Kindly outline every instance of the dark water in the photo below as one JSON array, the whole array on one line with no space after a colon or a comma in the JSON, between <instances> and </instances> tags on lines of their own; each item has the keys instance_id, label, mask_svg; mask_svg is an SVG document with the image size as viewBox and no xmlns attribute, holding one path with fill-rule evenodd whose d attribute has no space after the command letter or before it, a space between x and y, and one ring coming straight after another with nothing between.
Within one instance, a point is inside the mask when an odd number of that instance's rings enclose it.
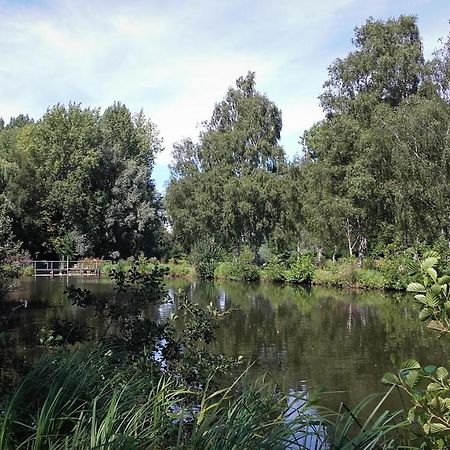
<instances>
[{"instance_id":1,"label":"dark water","mask_svg":"<svg viewBox=\"0 0 450 450\"><path fill-rule=\"evenodd\" d=\"M242 355L245 361L256 361L252 372L268 372L285 390L304 391L320 387L331 392L325 396L327 405L335 408L341 400L353 406L370 393L384 391L380 381L383 374L392 368L391 357L418 359L422 363L447 363L450 354L447 340L440 340L417 320L418 311L411 296L406 294L358 293L318 288L308 289L289 286L167 281L168 292L184 287L196 301L204 305L211 303L222 310L234 307L239 309L227 316L217 334L216 349L232 356ZM68 281L64 278L39 278L23 280L19 288L12 294L12 299L29 299L28 307L17 317L13 331L18 352L31 355L38 330L50 319L58 317L87 321L92 320L91 312L71 306L62 293ZM69 282L92 290L100 295L111 294L112 286L108 280L86 277L81 279L70 278ZM157 313L162 318L177 308L172 302L161 306Z\"/></svg>"}]
</instances>

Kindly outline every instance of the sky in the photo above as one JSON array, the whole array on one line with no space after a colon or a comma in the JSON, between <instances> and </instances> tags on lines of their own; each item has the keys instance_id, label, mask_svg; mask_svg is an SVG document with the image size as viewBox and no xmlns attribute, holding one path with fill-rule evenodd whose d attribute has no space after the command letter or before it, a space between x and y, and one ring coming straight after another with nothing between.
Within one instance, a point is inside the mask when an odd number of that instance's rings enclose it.
<instances>
[{"instance_id":1,"label":"sky","mask_svg":"<svg viewBox=\"0 0 450 450\"><path fill-rule=\"evenodd\" d=\"M142 110L157 125L164 142L164 150L160 153L153 173L158 189L162 191L168 178L173 143L187 137L197 138L202 122L209 119L215 103L221 100L237 78L250 70L256 72L256 88L268 96L282 110L283 124L281 143L289 157L301 151L299 139L303 132L323 117L318 99L327 76L327 68L337 57L345 57L352 48L353 30L368 18L385 19L403 14L417 15L426 57L440 46L439 39L449 34L450 4L449 0L206 0L89 0L0 0L0 116L6 120L21 113L27 113L37 120L49 107L57 103L80 102L85 106L106 108L115 101L123 101L134 113Z\"/></svg>"}]
</instances>

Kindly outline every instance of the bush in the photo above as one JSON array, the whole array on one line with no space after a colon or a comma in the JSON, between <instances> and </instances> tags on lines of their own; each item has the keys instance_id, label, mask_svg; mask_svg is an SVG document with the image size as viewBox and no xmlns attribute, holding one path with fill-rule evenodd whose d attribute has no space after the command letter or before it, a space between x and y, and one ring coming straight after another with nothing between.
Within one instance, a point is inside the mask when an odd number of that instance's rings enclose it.
<instances>
[{"instance_id":1,"label":"bush","mask_svg":"<svg viewBox=\"0 0 450 450\"><path fill-rule=\"evenodd\" d=\"M385 288L396 290L405 290L407 286L412 280L410 273L410 269L414 262L413 255L410 251L405 251L399 254L386 256L383 258L379 258L374 261L374 268L378 271L382 273L386 281Z\"/></svg>"},{"instance_id":2,"label":"bush","mask_svg":"<svg viewBox=\"0 0 450 450\"><path fill-rule=\"evenodd\" d=\"M193 246L190 259L194 266L195 266L196 272L200 279L206 280L214 278L214 272L219 262L222 258L223 252L220 246L210 239L206 239L198 242Z\"/></svg>"},{"instance_id":3,"label":"bush","mask_svg":"<svg viewBox=\"0 0 450 450\"><path fill-rule=\"evenodd\" d=\"M187 260L183 260L175 261L171 260L165 264L160 264L160 266L167 269L167 276L172 278L176 278L191 279L195 277L196 273L195 269Z\"/></svg>"},{"instance_id":4,"label":"bush","mask_svg":"<svg viewBox=\"0 0 450 450\"><path fill-rule=\"evenodd\" d=\"M252 252L248 247L244 247L239 255L234 257L229 261L219 263L214 273L214 277L218 279L225 279L235 281L257 281L260 277L260 273L258 268L254 262L254 257Z\"/></svg>"},{"instance_id":5,"label":"bush","mask_svg":"<svg viewBox=\"0 0 450 450\"><path fill-rule=\"evenodd\" d=\"M286 280L293 283L310 283L313 279L315 271L315 265L313 256L308 254L304 254L298 256L296 260L286 272Z\"/></svg>"},{"instance_id":6,"label":"bush","mask_svg":"<svg viewBox=\"0 0 450 450\"><path fill-rule=\"evenodd\" d=\"M280 257L274 256L270 261L261 271L261 278L268 281L273 282L284 282L286 279L286 264L282 261Z\"/></svg>"},{"instance_id":7,"label":"bush","mask_svg":"<svg viewBox=\"0 0 450 450\"><path fill-rule=\"evenodd\" d=\"M384 275L380 272L376 270L372 269L360 268L356 274L357 278L356 281L356 285L364 289L385 289L388 284L386 279Z\"/></svg>"}]
</instances>

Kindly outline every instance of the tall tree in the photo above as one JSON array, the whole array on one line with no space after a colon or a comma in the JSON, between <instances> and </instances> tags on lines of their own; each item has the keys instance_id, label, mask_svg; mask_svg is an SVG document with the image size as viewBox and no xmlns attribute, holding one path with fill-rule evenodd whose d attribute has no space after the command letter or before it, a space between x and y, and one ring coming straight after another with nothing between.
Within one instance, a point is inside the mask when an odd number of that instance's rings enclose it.
<instances>
[{"instance_id":1,"label":"tall tree","mask_svg":"<svg viewBox=\"0 0 450 450\"><path fill-rule=\"evenodd\" d=\"M345 58L336 60L329 69L329 78L324 86L325 90L320 98L322 106L327 114L326 119L305 133L304 140L309 160L305 172L308 183L305 211L310 229L318 235L325 245L342 249L347 248L350 255L357 254L361 256L382 236L391 241L401 231L396 220L397 214L392 198L393 184L397 193L404 187L394 179L396 175L390 165L394 158L395 146L381 152L376 136L380 134L380 115L396 111L412 97L426 98L427 92L421 89L425 79L426 69L420 37L415 18L411 16L401 16L384 22L370 19L360 28L356 28L353 42L356 49Z\"/></svg>"},{"instance_id":2,"label":"tall tree","mask_svg":"<svg viewBox=\"0 0 450 450\"><path fill-rule=\"evenodd\" d=\"M15 227L26 248L36 255L57 257L61 252L75 256L102 256L109 257L113 254L126 257L144 252L150 255L157 254L158 237L162 229L161 201L151 178L154 161L157 153L161 148L161 141L155 126L141 113L133 116L124 105L117 103L106 109L102 115L98 109L85 108L72 103L67 106L57 104L52 108L37 122L33 123L24 116L20 120L16 119L0 131L0 187L14 204Z\"/></svg>"},{"instance_id":3,"label":"tall tree","mask_svg":"<svg viewBox=\"0 0 450 450\"><path fill-rule=\"evenodd\" d=\"M279 143L282 124L281 111L267 97L256 90L254 73L249 72L246 77L239 78L236 82L236 87L229 89L224 99L215 106L211 119L205 123L197 145L188 139L174 146L171 180L166 193L166 206L173 224L174 234L187 252L196 242L208 236L227 249L238 249L244 244L250 245L255 252L265 240L270 240L278 222L282 209L283 175L287 170L284 152Z\"/></svg>"}]
</instances>

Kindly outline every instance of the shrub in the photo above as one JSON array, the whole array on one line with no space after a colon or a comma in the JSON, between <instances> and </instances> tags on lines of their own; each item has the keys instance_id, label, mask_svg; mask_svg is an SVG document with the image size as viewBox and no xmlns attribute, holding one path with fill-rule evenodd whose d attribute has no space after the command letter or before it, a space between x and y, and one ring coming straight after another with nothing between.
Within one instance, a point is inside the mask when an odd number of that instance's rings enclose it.
<instances>
[{"instance_id":1,"label":"shrub","mask_svg":"<svg viewBox=\"0 0 450 450\"><path fill-rule=\"evenodd\" d=\"M402 364L396 373L388 373L384 375L383 382L401 390L409 397L410 407L408 411L408 420L411 432L419 436L422 446L419 448L447 449L450 445L450 382L449 373L446 368L435 365L430 365L423 367L415 360L409 360ZM438 332L441 336L450 334L450 275L440 273L439 255L430 253L420 264L419 272L422 278L421 283L415 282L409 284L407 290L416 294L415 298L420 306L419 320L428 322L428 328Z\"/></svg>"},{"instance_id":2,"label":"shrub","mask_svg":"<svg viewBox=\"0 0 450 450\"><path fill-rule=\"evenodd\" d=\"M274 256L266 265L261 271L261 278L268 281L273 282L284 282L286 279L286 264L282 261L280 257Z\"/></svg>"},{"instance_id":3,"label":"shrub","mask_svg":"<svg viewBox=\"0 0 450 450\"><path fill-rule=\"evenodd\" d=\"M215 278L222 279L226 279L234 281L257 281L260 277L260 273L258 268L254 262L254 257L252 252L248 247L244 247L239 255L232 257L230 261L221 262L217 267L214 273Z\"/></svg>"},{"instance_id":4,"label":"shrub","mask_svg":"<svg viewBox=\"0 0 450 450\"><path fill-rule=\"evenodd\" d=\"M387 286L387 281L384 275L380 272L372 269L360 268L356 274L357 279L356 280L356 285L364 289L385 289Z\"/></svg>"},{"instance_id":5,"label":"shrub","mask_svg":"<svg viewBox=\"0 0 450 450\"><path fill-rule=\"evenodd\" d=\"M401 254L388 256L375 260L374 264L374 268L383 274L386 281L385 288L397 290L405 290L407 286L412 280L409 269L413 261L412 255L406 251Z\"/></svg>"},{"instance_id":6,"label":"shrub","mask_svg":"<svg viewBox=\"0 0 450 450\"><path fill-rule=\"evenodd\" d=\"M206 239L198 242L193 246L190 259L196 268L196 272L200 279L206 280L214 278L214 272L219 262L222 258L223 252L220 246L210 239Z\"/></svg>"},{"instance_id":7,"label":"shrub","mask_svg":"<svg viewBox=\"0 0 450 450\"><path fill-rule=\"evenodd\" d=\"M176 278L191 279L195 277L196 272L194 267L186 260L178 260L175 262L172 260L165 264L161 264L160 266L167 269L167 276L172 278Z\"/></svg>"},{"instance_id":8,"label":"shrub","mask_svg":"<svg viewBox=\"0 0 450 450\"><path fill-rule=\"evenodd\" d=\"M315 269L314 256L307 254L299 255L296 260L286 272L286 280L293 283L311 283L314 275Z\"/></svg>"}]
</instances>

